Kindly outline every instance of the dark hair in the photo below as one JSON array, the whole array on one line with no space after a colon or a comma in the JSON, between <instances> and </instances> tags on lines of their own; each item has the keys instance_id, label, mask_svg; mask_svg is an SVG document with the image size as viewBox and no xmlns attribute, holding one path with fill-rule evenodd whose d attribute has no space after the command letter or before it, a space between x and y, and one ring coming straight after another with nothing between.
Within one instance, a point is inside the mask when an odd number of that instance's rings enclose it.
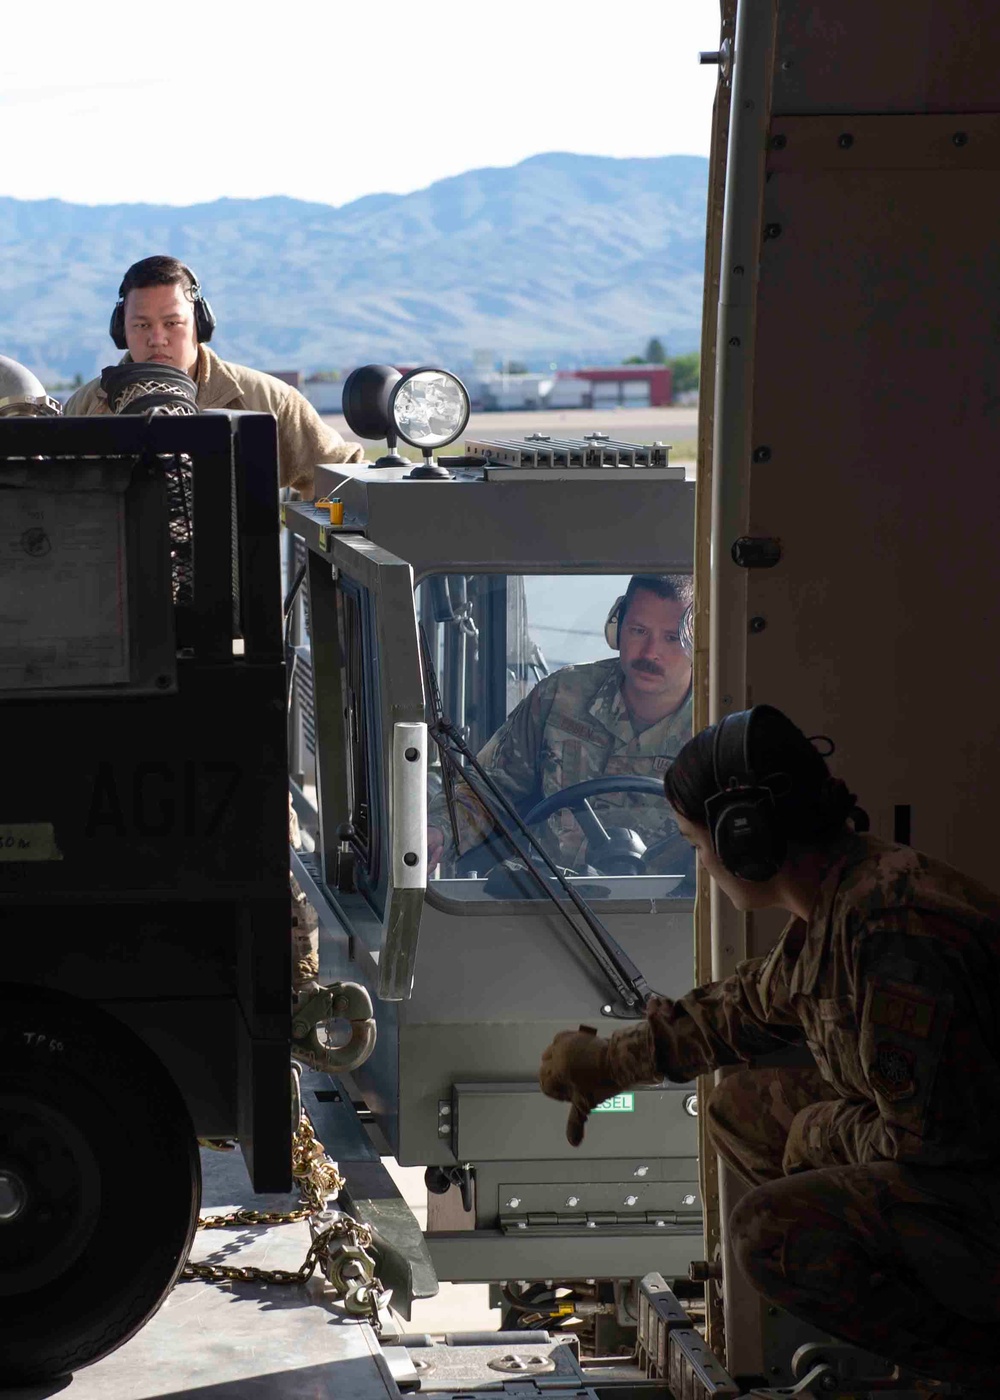
<instances>
[{"instance_id":1,"label":"dark hair","mask_svg":"<svg viewBox=\"0 0 1000 1400\"><path fill-rule=\"evenodd\" d=\"M197 283L189 268L174 257L166 255L153 255L134 263L126 272L120 286L119 296L123 301L130 291L143 288L180 284L186 295L193 300L192 292Z\"/></svg>"},{"instance_id":2,"label":"dark hair","mask_svg":"<svg viewBox=\"0 0 1000 1400\"><path fill-rule=\"evenodd\" d=\"M682 603L687 607L691 605L693 600L693 576L685 574L669 574L667 575L635 575L631 577L619 613L620 623L624 623L629 607L636 592L641 589L652 593L661 598Z\"/></svg>"},{"instance_id":3,"label":"dark hair","mask_svg":"<svg viewBox=\"0 0 1000 1400\"><path fill-rule=\"evenodd\" d=\"M791 845L805 846L822 845L839 835L848 819L853 818L857 830L867 830L867 817L857 806L857 799L842 780L832 778L825 760L812 741L781 711L769 705L755 706L749 753L750 777L773 792L778 827ZM684 819L703 826L709 825L704 804L737 773L715 772L715 745L718 725L710 725L686 742L664 776L665 798Z\"/></svg>"}]
</instances>

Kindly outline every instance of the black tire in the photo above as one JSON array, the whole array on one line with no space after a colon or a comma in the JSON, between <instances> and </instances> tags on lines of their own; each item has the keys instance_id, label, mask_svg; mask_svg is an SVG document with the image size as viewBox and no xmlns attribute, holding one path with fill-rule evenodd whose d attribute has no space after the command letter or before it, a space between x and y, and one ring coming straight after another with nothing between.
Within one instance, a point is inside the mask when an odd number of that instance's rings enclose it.
<instances>
[{"instance_id":1,"label":"black tire","mask_svg":"<svg viewBox=\"0 0 1000 1400\"><path fill-rule=\"evenodd\" d=\"M200 1201L199 1159L192 1126L181 1096L160 1061L128 1028L94 1007L25 988L0 987L0 1178L0 1310L0 1384L58 1378L102 1358L130 1338L153 1315L172 1288L189 1252Z\"/></svg>"}]
</instances>

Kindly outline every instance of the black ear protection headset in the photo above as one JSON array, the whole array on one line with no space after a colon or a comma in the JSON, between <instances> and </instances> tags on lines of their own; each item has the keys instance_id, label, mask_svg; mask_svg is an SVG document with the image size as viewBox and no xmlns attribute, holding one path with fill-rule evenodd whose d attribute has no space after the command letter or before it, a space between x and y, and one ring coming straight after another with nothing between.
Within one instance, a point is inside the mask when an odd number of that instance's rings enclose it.
<instances>
[{"instance_id":1,"label":"black ear protection headset","mask_svg":"<svg viewBox=\"0 0 1000 1400\"><path fill-rule=\"evenodd\" d=\"M773 877L784 862L787 852L787 841L778 824L775 800L775 785L784 781L778 773L758 780L752 766L752 736L761 706L728 715L717 725L713 746L713 767L717 792L705 802L705 813L715 852L726 869L741 879L762 882Z\"/></svg>"},{"instance_id":2,"label":"black ear protection headset","mask_svg":"<svg viewBox=\"0 0 1000 1400\"><path fill-rule=\"evenodd\" d=\"M620 650L620 639L621 617L626 595L622 595L617 598L610 611L606 620L604 632L606 643L611 650ZM678 628L679 640L685 655L691 658L693 654L693 605L689 604L682 615Z\"/></svg>"},{"instance_id":3,"label":"black ear protection headset","mask_svg":"<svg viewBox=\"0 0 1000 1400\"><path fill-rule=\"evenodd\" d=\"M199 282L191 270L185 266L181 265L184 272L190 280L189 294L194 304L194 315L196 335L199 343L206 343L210 341L217 322L210 304L202 293ZM127 350L124 309L125 294L124 289L125 283L123 279L111 317L109 327L109 334L117 349Z\"/></svg>"}]
</instances>

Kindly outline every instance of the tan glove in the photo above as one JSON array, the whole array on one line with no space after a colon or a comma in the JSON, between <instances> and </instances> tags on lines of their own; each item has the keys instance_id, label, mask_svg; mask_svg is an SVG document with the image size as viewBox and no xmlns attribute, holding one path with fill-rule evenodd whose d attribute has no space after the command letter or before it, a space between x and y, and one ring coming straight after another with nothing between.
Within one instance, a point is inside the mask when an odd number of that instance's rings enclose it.
<instances>
[{"instance_id":1,"label":"tan glove","mask_svg":"<svg viewBox=\"0 0 1000 1400\"><path fill-rule=\"evenodd\" d=\"M539 1073L540 1087L547 1096L571 1103L566 1133L570 1146L579 1146L583 1139L586 1121L590 1111L620 1090L641 1082L654 1082L659 1078L653 1058L651 1034L647 1022L643 1021L636 1026L617 1033L608 1040L599 1037L592 1027L582 1026L576 1031L560 1031L543 1053Z\"/></svg>"}]
</instances>

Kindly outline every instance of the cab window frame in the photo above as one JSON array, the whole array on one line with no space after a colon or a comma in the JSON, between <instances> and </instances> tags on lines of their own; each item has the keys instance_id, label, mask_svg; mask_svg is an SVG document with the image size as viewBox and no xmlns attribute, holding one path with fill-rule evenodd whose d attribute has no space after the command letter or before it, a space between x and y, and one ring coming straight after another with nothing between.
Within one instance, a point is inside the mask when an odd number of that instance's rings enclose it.
<instances>
[{"instance_id":1,"label":"cab window frame","mask_svg":"<svg viewBox=\"0 0 1000 1400\"><path fill-rule=\"evenodd\" d=\"M532 578L568 578L605 579L612 583L607 602L608 610L625 591L631 574L612 572L605 568L580 567L557 573L542 566L520 565L457 570L453 564L444 568L427 570L413 576L417 618L424 621L424 608L420 587L431 580L438 579L489 577L507 581ZM448 894L439 888L443 883L453 888L463 877L430 877L427 882L425 899L442 912L452 915L482 915L532 912L552 917L552 907L548 899L479 899L454 893L450 887ZM665 898L670 898L670 908L680 909L692 900L687 896L642 894L637 889L634 895L600 898L596 908L627 912L655 912ZM492 675L508 675L508 650L507 623L509 616L505 592L503 609L491 608L494 618L499 611L505 625L486 640L492 658L488 666ZM518 705L544 677L526 683L524 694L507 709L505 700L501 717L478 744L470 745L476 753L508 719ZM570 665L609 659L618 653L608 647L608 655L589 657L587 662L574 661L552 666L547 674L552 675ZM605 645L602 624L595 632L598 650ZM444 713L450 718L444 685L439 673ZM436 668L440 657L432 641L428 638ZM526 609L525 630L530 635L529 615ZM627 876L618 878L636 880L647 877ZM692 574L691 570L674 570L679 574ZM428 723L434 718L428 709ZM494 665L499 657L503 664ZM446 829L446 840L452 838Z\"/></svg>"}]
</instances>

